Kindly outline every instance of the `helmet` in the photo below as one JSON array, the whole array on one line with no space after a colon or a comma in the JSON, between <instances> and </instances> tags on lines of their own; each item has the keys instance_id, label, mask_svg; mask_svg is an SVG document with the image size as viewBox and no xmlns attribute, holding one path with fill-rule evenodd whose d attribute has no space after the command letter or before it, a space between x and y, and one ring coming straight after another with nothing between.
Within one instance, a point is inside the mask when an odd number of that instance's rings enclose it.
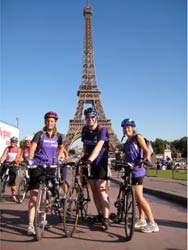
<instances>
[{"instance_id":1,"label":"helmet","mask_svg":"<svg viewBox=\"0 0 188 250\"><path fill-rule=\"evenodd\" d=\"M45 114L44 119L46 120L48 118L55 118L53 119L58 120L58 115L54 112L49 112Z\"/></svg>"},{"instance_id":2,"label":"helmet","mask_svg":"<svg viewBox=\"0 0 188 250\"><path fill-rule=\"evenodd\" d=\"M23 139L26 141L27 140L31 141L32 139L32 137L31 136L27 136Z\"/></svg>"},{"instance_id":3,"label":"helmet","mask_svg":"<svg viewBox=\"0 0 188 250\"><path fill-rule=\"evenodd\" d=\"M97 110L94 108L90 108L92 107L88 108L84 110L84 114L85 116L88 115L92 115L97 116L98 114Z\"/></svg>"},{"instance_id":4,"label":"helmet","mask_svg":"<svg viewBox=\"0 0 188 250\"><path fill-rule=\"evenodd\" d=\"M123 127L127 125L128 126L136 127L135 121L134 120L130 118L128 118L124 119L121 123L121 127Z\"/></svg>"},{"instance_id":5,"label":"helmet","mask_svg":"<svg viewBox=\"0 0 188 250\"><path fill-rule=\"evenodd\" d=\"M18 138L14 136L10 138L10 141L18 142Z\"/></svg>"}]
</instances>

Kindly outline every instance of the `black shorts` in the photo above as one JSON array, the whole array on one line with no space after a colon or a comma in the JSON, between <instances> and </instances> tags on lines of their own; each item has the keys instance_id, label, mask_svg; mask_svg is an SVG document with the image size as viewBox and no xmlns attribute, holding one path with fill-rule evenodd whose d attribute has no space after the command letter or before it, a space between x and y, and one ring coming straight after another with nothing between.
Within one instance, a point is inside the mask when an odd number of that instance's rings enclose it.
<instances>
[{"instance_id":1,"label":"black shorts","mask_svg":"<svg viewBox=\"0 0 188 250\"><path fill-rule=\"evenodd\" d=\"M17 170L15 166L10 166L9 171L9 180L8 185L11 186L15 186L16 184L16 180ZM1 166L0 173L1 176L6 172L7 168L5 164L4 164Z\"/></svg>"},{"instance_id":2,"label":"black shorts","mask_svg":"<svg viewBox=\"0 0 188 250\"><path fill-rule=\"evenodd\" d=\"M133 178L132 179L132 185L143 185L144 176L141 177Z\"/></svg>"},{"instance_id":3,"label":"black shorts","mask_svg":"<svg viewBox=\"0 0 188 250\"><path fill-rule=\"evenodd\" d=\"M30 169L30 177L29 190L35 189L39 189L40 182L45 174L46 173L49 177L50 180L50 175L53 180L56 172L56 169L49 169L45 170L41 168L36 168L34 169Z\"/></svg>"},{"instance_id":4,"label":"black shorts","mask_svg":"<svg viewBox=\"0 0 188 250\"><path fill-rule=\"evenodd\" d=\"M107 164L105 165L92 165L90 173L90 176L88 176L88 179L96 179L96 180L100 179L107 180L109 179L108 174L108 169Z\"/></svg>"}]
</instances>

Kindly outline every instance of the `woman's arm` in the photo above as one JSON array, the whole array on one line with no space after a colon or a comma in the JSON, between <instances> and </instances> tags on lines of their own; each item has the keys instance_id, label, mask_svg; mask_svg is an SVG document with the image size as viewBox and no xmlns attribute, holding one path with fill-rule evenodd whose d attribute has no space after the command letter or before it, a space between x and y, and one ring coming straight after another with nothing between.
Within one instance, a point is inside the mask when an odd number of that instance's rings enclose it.
<instances>
[{"instance_id":1,"label":"woman's arm","mask_svg":"<svg viewBox=\"0 0 188 250\"><path fill-rule=\"evenodd\" d=\"M32 142L31 145L29 152L29 160L33 160L34 154L37 147L37 143L36 142Z\"/></svg>"},{"instance_id":2,"label":"woman's arm","mask_svg":"<svg viewBox=\"0 0 188 250\"><path fill-rule=\"evenodd\" d=\"M6 147L0 159L0 162L4 162L7 157L8 153L8 148Z\"/></svg>"},{"instance_id":3,"label":"woman's arm","mask_svg":"<svg viewBox=\"0 0 188 250\"><path fill-rule=\"evenodd\" d=\"M62 156L63 152L65 156L65 160L68 159L68 155L69 157L67 150L66 150L64 145L62 143L59 147L57 159L60 160Z\"/></svg>"},{"instance_id":4,"label":"woman's arm","mask_svg":"<svg viewBox=\"0 0 188 250\"><path fill-rule=\"evenodd\" d=\"M151 156L151 155L149 150L146 144L145 140L142 135L138 134L137 137L138 142L140 147L144 150L145 155L145 159L146 157L149 161Z\"/></svg>"},{"instance_id":5,"label":"woman's arm","mask_svg":"<svg viewBox=\"0 0 188 250\"><path fill-rule=\"evenodd\" d=\"M17 155L15 161L17 166L18 165L19 165L23 158L23 149L20 148Z\"/></svg>"}]
</instances>

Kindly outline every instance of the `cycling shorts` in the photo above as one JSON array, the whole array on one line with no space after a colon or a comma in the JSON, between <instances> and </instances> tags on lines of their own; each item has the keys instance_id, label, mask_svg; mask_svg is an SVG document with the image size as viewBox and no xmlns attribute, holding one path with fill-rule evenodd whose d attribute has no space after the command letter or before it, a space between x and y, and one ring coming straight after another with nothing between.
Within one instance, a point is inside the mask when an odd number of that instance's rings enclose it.
<instances>
[{"instance_id":1,"label":"cycling shorts","mask_svg":"<svg viewBox=\"0 0 188 250\"><path fill-rule=\"evenodd\" d=\"M35 189L39 189L40 182L42 178L45 174L45 173L53 179L56 171L56 169L49 169L45 170L41 168L37 168L33 169L30 169L30 177L29 190Z\"/></svg>"},{"instance_id":2,"label":"cycling shorts","mask_svg":"<svg viewBox=\"0 0 188 250\"><path fill-rule=\"evenodd\" d=\"M143 185L144 176L140 177L132 178L132 185Z\"/></svg>"}]
</instances>

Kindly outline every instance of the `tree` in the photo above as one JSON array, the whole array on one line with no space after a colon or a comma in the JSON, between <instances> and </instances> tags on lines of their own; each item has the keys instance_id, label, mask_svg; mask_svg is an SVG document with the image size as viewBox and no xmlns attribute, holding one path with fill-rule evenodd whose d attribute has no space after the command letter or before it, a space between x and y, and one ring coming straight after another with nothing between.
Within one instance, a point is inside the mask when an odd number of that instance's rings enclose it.
<instances>
[{"instance_id":1,"label":"tree","mask_svg":"<svg viewBox=\"0 0 188 250\"><path fill-rule=\"evenodd\" d=\"M172 142L172 145L176 148L176 152L181 153L182 158L187 158L187 137L183 137L179 140L176 140Z\"/></svg>"}]
</instances>

